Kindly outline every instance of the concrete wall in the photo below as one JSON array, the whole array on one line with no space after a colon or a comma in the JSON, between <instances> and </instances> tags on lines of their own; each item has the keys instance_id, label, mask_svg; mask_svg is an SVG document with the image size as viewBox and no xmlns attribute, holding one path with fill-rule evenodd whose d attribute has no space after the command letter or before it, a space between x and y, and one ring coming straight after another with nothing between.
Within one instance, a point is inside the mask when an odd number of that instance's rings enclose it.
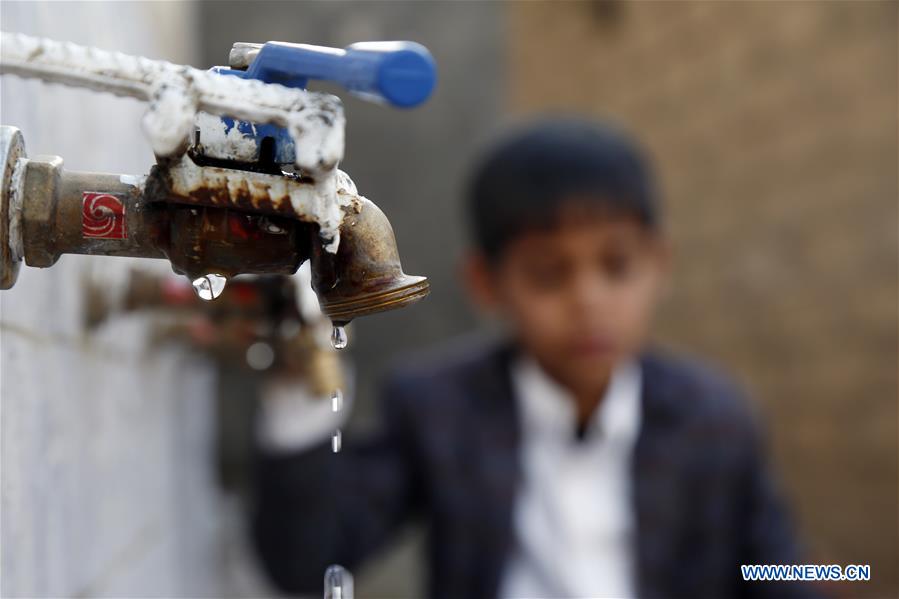
<instances>
[{"instance_id":1,"label":"concrete wall","mask_svg":"<svg viewBox=\"0 0 899 599\"><path fill-rule=\"evenodd\" d=\"M812 563L871 564L873 581L844 588L849 596L895 597L897 592L897 322L897 2L730 3L714 2L611 2L583 3L516 3L509 5L510 99L516 113L565 108L619 119L643 138L658 159L676 257L671 293L660 324L660 339L702 354L732 369L750 389L768 421L775 462L793 499Z\"/></svg>"},{"instance_id":2,"label":"concrete wall","mask_svg":"<svg viewBox=\"0 0 899 599\"><path fill-rule=\"evenodd\" d=\"M147 315L112 319L93 332L84 328L84 281L107 285L111 296L120 291L128 272L139 260L65 256L50 270L23 268L17 286L0 294L0 418L2 422L2 478L0 482L0 590L2 597L125 596L129 597L221 596L241 591L240 545L225 541L234 535L234 509L215 487L212 467L214 372L208 363L172 348L152 349L147 343L155 322ZM48 153L62 155L68 169L145 174L154 159L139 129L142 103L6 77L2 78L2 124L21 128L29 155ZM2 28L180 62L196 59L193 5L186 3L98 3L94 4L2 2ZM152 264L154 268L169 272L166 262Z\"/></svg>"}]
</instances>

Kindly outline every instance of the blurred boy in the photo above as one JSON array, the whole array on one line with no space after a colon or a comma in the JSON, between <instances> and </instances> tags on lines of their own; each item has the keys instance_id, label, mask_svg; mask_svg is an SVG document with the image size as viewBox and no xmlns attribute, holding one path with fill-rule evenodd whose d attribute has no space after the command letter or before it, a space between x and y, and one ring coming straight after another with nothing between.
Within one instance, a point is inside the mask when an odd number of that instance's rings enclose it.
<instances>
[{"instance_id":1,"label":"blurred boy","mask_svg":"<svg viewBox=\"0 0 899 599\"><path fill-rule=\"evenodd\" d=\"M645 159L633 141L613 128L571 119L549 119L519 129L495 144L474 174L468 201L475 247L464 269L475 300L507 322L508 337L497 344L459 346L407 366L390 378L383 395L383 429L375 436L332 455L327 417L293 443L274 443L262 458L255 536L266 568L278 585L290 591L319 591L325 566L336 562L351 569L384 544L409 518L422 517L428 525L431 597L676 597L709 598L801 595L807 590L788 583L743 583L739 564L797 563L797 554L787 518L770 480L752 418L740 393L728 380L701 365L644 348L668 263L668 249L661 230L658 200Z\"/></svg>"}]
</instances>

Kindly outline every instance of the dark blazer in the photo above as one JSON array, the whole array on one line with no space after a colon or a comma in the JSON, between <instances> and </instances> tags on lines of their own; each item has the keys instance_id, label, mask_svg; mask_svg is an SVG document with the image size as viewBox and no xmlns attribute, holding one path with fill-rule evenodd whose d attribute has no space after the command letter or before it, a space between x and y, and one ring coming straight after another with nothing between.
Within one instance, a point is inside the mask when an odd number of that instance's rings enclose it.
<instances>
[{"instance_id":1,"label":"dark blazer","mask_svg":"<svg viewBox=\"0 0 899 599\"><path fill-rule=\"evenodd\" d=\"M334 562L351 569L380 548L409 518L422 517L428 525L429 595L436 598L488 598L496 596L504 567L514 543L513 506L520 475L519 454L520 432L508 366L515 346L504 342L461 347L402 369L389 378L382 396L383 427L377 434L354 444L350 435L341 454L332 454L329 443L293 455L259 456L257 500L253 524L255 541L264 567L278 586L289 592L321 592L323 571ZM643 417L633 462L633 501L637 525L637 581L639 596L701 598L807 596L809 588L789 583L743 583L739 564L800 563L791 527L765 463L759 436L746 402L728 380L704 366L655 352L641 354Z\"/></svg>"}]
</instances>

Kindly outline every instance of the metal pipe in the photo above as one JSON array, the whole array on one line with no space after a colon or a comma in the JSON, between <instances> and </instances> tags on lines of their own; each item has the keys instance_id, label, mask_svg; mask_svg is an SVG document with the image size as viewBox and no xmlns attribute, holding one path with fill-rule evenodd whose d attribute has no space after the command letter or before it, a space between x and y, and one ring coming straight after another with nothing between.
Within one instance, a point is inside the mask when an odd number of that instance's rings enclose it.
<instances>
[{"instance_id":1,"label":"metal pipe","mask_svg":"<svg viewBox=\"0 0 899 599\"><path fill-rule=\"evenodd\" d=\"M339 188L322 190L319 184L296 177L197 165L186 155L177 162L165 162L154 167L146 180L124 175L64 171L62 158L49 156L27 159L19 131L3 126L0 162L6 165L0 197L0 243L0 280L5 288L12 287L21 258L30 266L49 267L64 253L170 259L173 269L193 279L212 273L228 277L240 274L293 274L306 259L312 257L313 283L323 311L336 323L344 324L355 317L403 307L428 294L427 279L403 273L393 231L385 215L371 202L358 194L351 180L339 171L334 179ZM324 224L335 230L335 238L321 238ZM336 244L336 255L328 249Z\"/></svg>"},{"instance_id":2,"label":"metal pipe","mask_svg":"<svg viewBox=\"0 0 899 599\"><path fill-rule=\"evenodd\" d=\"M51 267L62 254L82 254L158 258L165 258L165 253L159 245L168 221L166 211L143 202L142 188L135 184L123 181L119 175L99 173L64 171L62 158L56 157L42 157L23 161L18 168L24 168L22 191L24 200L21 207L23 245L25 264L37 267Z\"/></svg>"}]
</instances>

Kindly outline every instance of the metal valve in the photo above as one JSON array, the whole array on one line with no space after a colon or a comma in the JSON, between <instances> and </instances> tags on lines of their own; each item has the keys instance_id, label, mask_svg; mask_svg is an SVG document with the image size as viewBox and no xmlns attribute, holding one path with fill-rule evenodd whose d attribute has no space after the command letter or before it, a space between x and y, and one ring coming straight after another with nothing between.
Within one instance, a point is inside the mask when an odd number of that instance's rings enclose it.
<instances>
[{"instance_id":1,"label":"metal valve","mask_svg":"<svg viewBox=\"0 0 899 599\"><path fill-rule=\"evenodd\" d=\"M49 267L64 253L167 258L176 272L189 276L201 297L214 300L229 277L241 274L292 274L306 259L312 260L313 284L324 312L338 325L358 316L401 307L428 294L428 280L402 272L392 228L381 210L358 193L350 177L336 168L343 154L344 115L339 98L301 89L309 78L341 81L352 91L407 107L426 99L434 85L434 63L423 47L407 43L356 44L344 51L289 44L235 45L231 64L248 68L207 71L3 32L0 72L136 97L151 102L142 124L158 159L146 177L65 171L61 157L27 157L21 132L12 127L2 127L0 160L4 166L0 196L0 289L13 286L21 260L30 266Z\"/></svg>"}]
</instances>

